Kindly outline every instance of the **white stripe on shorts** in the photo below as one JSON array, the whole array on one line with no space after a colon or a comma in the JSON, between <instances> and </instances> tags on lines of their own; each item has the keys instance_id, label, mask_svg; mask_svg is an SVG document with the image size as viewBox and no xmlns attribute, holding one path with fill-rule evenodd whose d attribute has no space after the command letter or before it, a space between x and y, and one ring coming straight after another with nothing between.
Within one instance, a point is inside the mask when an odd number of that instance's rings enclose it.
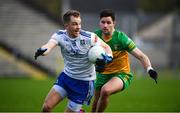
<instances>
[{"instance_id":1,"label":"white stripe on shorts","mask_svg":"<svg viewBox=\"0 0 180 113\"><path fill-rule=\"evenodd\" d=\"M67 93L65 89L58 85L54 85L53 88L53 89L59 93L63 98L67 96Z\"/></svg>"}]
</instances>

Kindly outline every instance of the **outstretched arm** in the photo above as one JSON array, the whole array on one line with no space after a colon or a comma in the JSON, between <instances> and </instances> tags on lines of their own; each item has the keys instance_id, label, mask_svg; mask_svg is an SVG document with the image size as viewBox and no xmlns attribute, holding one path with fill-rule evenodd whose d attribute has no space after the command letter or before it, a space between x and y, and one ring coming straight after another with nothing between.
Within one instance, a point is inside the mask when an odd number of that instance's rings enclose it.
<instances>
[{"instance_id":1,"label":"outstretched arm","mask_svg":"<svg viewBox=\"0 0 180 113\"><path fill-rule=\"evenodd\" d=\"M40 48L36 50L38 51L35 52L35 56L34 56L36 60L38 58L36 57L43 56L44 56L50 53L51 50L55 47L56 47L57 43L55 43L55 42L50 40L49 42L48 42Z\"/></svg>"},{"instance_id":2,"label":"outstretched arm","mask_svg":"<svg viewBox=\"0 0 180 113\"><path fill-rule=\"evenodd\" d=\"M157 79L158 75L156 71L152 68L151 63L148 57L146 57L148 56L144 54L140 49L136 48L134 50L130 52L130 53L138 59L139 59L142 64L147 71L151 78L153 78L157 84Z\"/></svg>"}]
</instances>

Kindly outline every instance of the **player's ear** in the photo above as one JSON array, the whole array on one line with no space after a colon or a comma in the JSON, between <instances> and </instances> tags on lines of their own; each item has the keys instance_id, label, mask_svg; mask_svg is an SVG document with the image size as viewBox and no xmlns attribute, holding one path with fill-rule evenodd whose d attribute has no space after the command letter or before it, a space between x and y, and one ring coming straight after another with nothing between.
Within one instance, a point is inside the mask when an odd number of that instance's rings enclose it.
<instances>
[{"instance_id":1,"label":"player's ear","mask_svg":"<svg viewBox=\"0 0 180 113\"><path fill-rule=\"evenodd\" d=\"M113 21L114 27L116 25L116 21Z\"/></svg>"}]
</instances>

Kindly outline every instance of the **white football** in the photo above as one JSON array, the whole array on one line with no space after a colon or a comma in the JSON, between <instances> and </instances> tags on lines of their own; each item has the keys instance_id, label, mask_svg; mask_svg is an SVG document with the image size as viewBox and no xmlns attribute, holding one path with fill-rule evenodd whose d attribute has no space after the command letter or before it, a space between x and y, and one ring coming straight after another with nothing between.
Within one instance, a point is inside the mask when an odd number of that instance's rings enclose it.
<instances>
[{"instance_id":1,"label":"white football","mask_svg":"<svg viewBox=\"0 0 180 113\"><path fill-rule=\"evenodd\" d=\"M89 51L88 52L88 57L90 62L95 63L97 59L103 59L102 53L103 54L105 54L105 52L104 48L98 45L91 47Z\"/></svg>"}]
</instances>

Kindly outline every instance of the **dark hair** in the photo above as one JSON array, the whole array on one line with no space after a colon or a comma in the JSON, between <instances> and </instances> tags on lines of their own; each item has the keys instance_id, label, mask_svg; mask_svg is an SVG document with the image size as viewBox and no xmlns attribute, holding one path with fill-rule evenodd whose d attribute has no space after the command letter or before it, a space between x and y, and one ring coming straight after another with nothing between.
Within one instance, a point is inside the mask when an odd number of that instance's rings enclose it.
<instances>
[{"instance_id":1,"label":"dark hair","mask_svg":"<svg viewBox=\"0 0 180 113\"><path fill-rule=\"evenodd\" d=\"M70 10L64 14L63 17L63 23L67 23L70 22L70 17L72 16L76 17L80 17L80 12L76 10Z\"/></svg>"},{"instance_id":2,"label":"dark hair","mask_svg":"<svg viewBox=\"0 0 180 113\"><path fill-rule=\"evenodd\" d=\"M104 17L109 17L110 16L114 22L115 20L115 12L114 14L113 10L109 9L104 9L104 10L100 12L100 19Z\"/></svg>"}]
</instances>

